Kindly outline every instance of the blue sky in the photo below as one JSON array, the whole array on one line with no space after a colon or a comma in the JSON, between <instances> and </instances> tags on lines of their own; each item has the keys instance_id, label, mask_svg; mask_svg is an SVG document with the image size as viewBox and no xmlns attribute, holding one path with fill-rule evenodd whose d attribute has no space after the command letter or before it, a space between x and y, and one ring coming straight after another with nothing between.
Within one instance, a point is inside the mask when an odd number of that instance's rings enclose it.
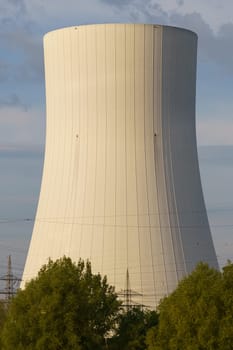
<instances>
[{"instance_id":1,"label":"blue sky","mask_svg":"<svg viewBox=\"0 0 233 350\"><path fill-rule=\"evenodd\" d=\"M184 27L195 31L199 36L198 49L197 98L196 115L200 165L203 187L214 241L220 265L224 264L228 258L233 260L233 100L233 0L227 0L85 0L7 0L0 0L0 206L0 274L5 272L7 255L11 253L15 273L21 275L32 229L38 198L43 162L43 155L45 136L45 101L42 39L46 32L61 27L90 23L127 22L164 24Z\"/></svg>"}]
</instances>

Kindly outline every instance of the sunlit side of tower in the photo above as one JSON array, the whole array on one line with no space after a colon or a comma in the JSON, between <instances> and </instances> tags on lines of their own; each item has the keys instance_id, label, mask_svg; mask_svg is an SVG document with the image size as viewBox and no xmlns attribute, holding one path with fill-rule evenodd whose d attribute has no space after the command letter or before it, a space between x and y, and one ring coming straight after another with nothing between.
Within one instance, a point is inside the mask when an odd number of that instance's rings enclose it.
<instances>
[{"instance_id":1,"label":"sunlit side of tower","mask_svg":"<svg viewBox=\"0 0 233 350\"><path fill-rule=\"evenodd\" d=\"M107 275L109 283L115 285L117 292L125 288L126 275L135 294L134 302L155 308L159 300L175 288L179 280L192 270L199 261L205 261L214 267L218 267L203 199L198 165L195 128L195 97L197 36L190 31L165 26L124 24L104 24L72 27L54 31L47 34L44 39L47 113L46 147L42 185L33 233L23 276L23 283L36 275L42 264L47 263L49 256L53 259L66 255L77 261L80 257L91 260L93 271Z\"/></svg>"}]
</instances>

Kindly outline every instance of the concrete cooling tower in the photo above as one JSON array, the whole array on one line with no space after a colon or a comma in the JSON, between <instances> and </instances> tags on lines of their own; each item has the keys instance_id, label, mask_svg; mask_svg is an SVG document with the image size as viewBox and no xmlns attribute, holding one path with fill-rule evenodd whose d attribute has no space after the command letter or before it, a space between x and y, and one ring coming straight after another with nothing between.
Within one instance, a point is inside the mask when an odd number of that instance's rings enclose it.
<instances>
[{"instance_id":1,"label":"concrete cooling tower","mask_svg":"<svg viewBox=\"0 0 233 350\"><path fill-rule=\"evenodd\" d=\"M135 304L139 304L154 308L162 297L174 290L179 280L191 271L200 260L218 269L218 265L210 231L201 186L197 154L195 127L195 97L197 36L188 30L156 25L130 24L102 24L72 27L53 31L47 34L44 39L47 113L46 146L42 185L33 233L24 271L22 285L36 275L42 264L47 263L48 258L56 259L65 255L76 261L80 258L91 260L93 272L107 275L108 281L122 297Z\"/></svg>"}]
</instances>

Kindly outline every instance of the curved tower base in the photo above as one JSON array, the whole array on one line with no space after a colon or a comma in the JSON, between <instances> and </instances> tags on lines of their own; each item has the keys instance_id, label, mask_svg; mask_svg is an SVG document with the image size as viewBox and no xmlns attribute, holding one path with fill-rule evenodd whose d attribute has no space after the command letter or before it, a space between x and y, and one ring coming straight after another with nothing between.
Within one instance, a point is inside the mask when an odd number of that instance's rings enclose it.
<instances>
[{"instance_id":1,"label":"curved tower base","mask_svg":"<svg viewBox=\"0 0 233 350\"><path fill-rule=\"evenodd\" d=\"M93 271L107 275L109 283L115 285L117 291L125 290L130 283L132 302L154 308L162 297L171 292L177 285L178 281L191 271L199 261L204 261L217 268L217 261L209 228L201 187L196 146L195 117L196 48L197 36L189 31L175 28L151 25L114 24L72 27L54 31L46 35L44 40L45 52L47 119L46 150L41 191L34 229L23 277L23 284L36 275L42 264L46 263L49 257L53 259L66 255L75 260L90 259Z\"/></svg>"}]
</instances>

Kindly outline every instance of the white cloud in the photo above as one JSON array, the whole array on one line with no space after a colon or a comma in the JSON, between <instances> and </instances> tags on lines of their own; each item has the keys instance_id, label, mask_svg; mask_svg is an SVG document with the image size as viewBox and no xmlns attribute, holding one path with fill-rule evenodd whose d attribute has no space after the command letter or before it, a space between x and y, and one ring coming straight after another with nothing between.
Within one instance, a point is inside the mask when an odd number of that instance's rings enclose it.
<instances>
[{"instance_id":1,"label":"white cloud","mask_svg":"<svg viewBox=\"0 0 233 350\"><path fill-rule=\"evenodd\" d=\"M124 2L121 0L99 0L105 5L118 11L119 18L123 13L128 15L128 20L137 22L154 23L183 27L194 31L198 34L199 40L199 57L205 61L214 62L223 67L227 71L233 72L233 47L232 43L233 31L233 1L227 2L228 10L226 6L224 7L216 0L211 1L211 12L210 9L210 1L204 0L190 1L186 0L182 1L176 0L143 0L128 0ZM209 13L222 14L217 26L209 17ZM230 16L223 16L230 10Z\"/></svg>"},{"instance_id":2,"label":"white cloud","mask_svg":"<svg viewBox=\"0 0 233 350\"><path fill-rule=\"evenodd\" d=\"M9 64L7 62L1 61L0 62L0 80L1 82L6 80L8 79L9 69Z\"/></svg>"},{"instance_id":3,"label":"white cloud","mask_svg":"<svg viewBox=\"0 0 233 350\"><path fill-rule=\"evenodd\" d=\"M192 13L197 11L201 15L210 26L213 30L217 32L222 25L229 22L233 23L233 0L221 0L223 1L217 0L194 0L196 1L188 0L183 0L183 6L179 7L178 12L183 15ZM168 3L172 1L167 0ZM164 0L160 2L164 3Z\"/></svg>"},{"instance_id":4,"label":"white cloud","mask_svg":"<svg viewBox=\"0 0 233 350\"><path fill-rule=\"evenodd\" d=\"M216 63L221 66L227 71L233 72L233 47L232 43L233 31L233 23L226 23L221 27L217 33L214 33L211 28L204 20L200 14L196 12L184 15L176 14L171 15L170 20L170 24L176 25L190 29L194 31L198 34L198 45L199 57L204 60L208 62Z\"/></svg>"},{"instance_id":5,"label":"white cloud","mask_svg":"<svg viewBox=\"0 0 233 350\"><path fill-rule=\"evenodd\" d=\"M221 0L223 1L215 0L172 0L146 0L142 1L138 0L129 0L125 1L121 0L99 0L104 3L112 6L120 8L124 7L125 11L128 7L132 13L132 9L137 12L140 11L142 15L148 9L152 10L152 15L155 14L152 8L159 8L161 13L165 14L165 19L167 15L169 17L174 14L178 14L182 16L187 14L198 13L203 17L208 25L210 25L211 29L217 32L222 25L226 23L233 23L233 0Z\"/></svg>"},{"instance_id":6,"label":"white cloud","mask_svg":"<svg viewBox=\"0 0 233 350\"><path fill-rule=\"evenodd\" d=\"M42 0L14 0L6 1L0 0L0 17L2 21L0 38L5 47L6 53L0 63L0 80L14 83L14 93L18 96L22 95L18 92L25 89L23 96L27 95L25 91L31 91L28 95L28 101L23 101L16 106L16 99L12 98L12 92L8 90L8 97L0 98L0 104L5 107L0 112L0 120L4 113L8 116L8 120L4 122L0 121L1 130L0 134L6 142L8 132L20 142L34 142L35 138L30 136L34 133L34 125L38 125L37 138L39 143L39 134L43 135L43 125L41 127L42 113L35 109L30 100L33 93L33 82L39 82L38 86L43 87L41 83L44 79L43 66L42 36L46 32L61 26L66 26L83 23L114 22L134 21L139 22L154 22L187 27L199 33L199 59L216 64L231 76L233 72L233 47L232 43L233 31L232 17L233 13L233 0L224 0L225 7L217 0L212 0L211 5L212 11L210 11L210 0L159 0L155 1L151 0L90 0L86 1L80 0L71 0L67 3L63 0L50 1ZM212 121L205 114L198 124L198 139L200 144L232 144L231 135L232 125L230 121L223 121L227 118L223 115L221 121ZM22 108L26 103L33 106L28 112ZM14 60L7 61L8 56L13 53ZM17 123L21 116L25 118L22 124ZM33 119L38 113L41 118ZM218 101L213 101L213 105L217 105ZM6 95L2 89L1 96ZM5 27L3 23L9 23ZM19 83L23 82L24 87ZM15 115L19 116L18 120Z\"/></svg>"},{"instance_id":7,"label":"white cloud","mask_svg":"<svg viewBox=\"0 0 233 350\"><path fill-rule=\"evenodd\" d=\"M96 23L110 21L116 19L115 13L112 8L104 5L101 1L97 0L90 0L86 1L80 0L69 0L69 2L62 0L51 1L41 0L25 0L25 4L28 13L28 17L41 28L44 34L47 30L56 29L57 27L74 25L90 23ZM120 16L124 17L123 12Z\"/></svg>"},{"instance_id":8,"label":"white cloud","mask_svg":"<svg viewBox=\"0 0 233 350\"><path fill-rule=\"evenodd\" d=\"M43 61L42 40L41 36L36 35L28 32L22 29L15 31L13 30L5 32L1 32L0 37L1 42L4 46L5 54L5 59L0 66L0 78L10 79L16 81L29 80L29 81L33 80L39 82L43 79L44 75L43 70ZM10 63L11 59L7 62L7 54L9 58L13 54L15 59ZM3 72L4 65L7 70L7 75Z\"/></svg>"},{"instance_id":9,"label":"white cloud","mask_svg":"<svg viewBox=\"0 0 233 350\"><path fill-rule=\"evenodd\" d=\"M19 107L26 111L28 110L28 106L21 101L21 99L15 94L13 93L6 97L0 97L0 108L11 107Z\"/></svg>"},{"instance_id":10,"label":"white cloud","mask_svg":"<svg viewBox=\"0 0 233 350\"><path fill-rule=\"evenodd\" d=\"M24 0L7 0L9 1L0 0L0 14L1 18L6 20L7 19L12 18L12 16L17 15L23 12L25 12L25 7Z\"/></svg>"},{"instance_id":11,"label":"white cloud","mask_svg":"<svg viewBox=\"0 0 233 350\"><path fill-rule=\"evenodd\" d=\"M216 119L211 120L209 119L205 119L203 116L202 120L197 123L197 140L199 145L232 145L233 143L233 121L232 119L226 120L220 119L216 120Z\"/></svg>"},{"instance_id":12,"label":"white cloud","mask_svg":"<svg viewBox=\"0 0 233 350\"><path fill-rule=\"evenodd\" d=\"M12 145L21 146L29 146L31 147L44 144L44 122L45 118L43 112L35 108L31 108L27 110L17 107L9 107L7 106L0 109L0 148L5 149Z\"/></svg>"}]
</instances>

